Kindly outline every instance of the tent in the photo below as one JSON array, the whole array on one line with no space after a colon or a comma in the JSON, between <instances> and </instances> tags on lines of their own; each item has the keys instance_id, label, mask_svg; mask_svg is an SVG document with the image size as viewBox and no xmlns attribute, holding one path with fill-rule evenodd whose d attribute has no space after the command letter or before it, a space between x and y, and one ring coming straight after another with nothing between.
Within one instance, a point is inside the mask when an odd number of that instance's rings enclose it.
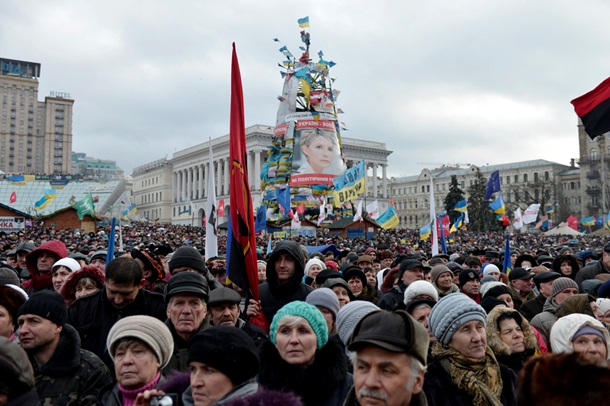
<instances>
[{"instance_id":1,"label":"tent","mask_svg":"<svg viewBox=\"0 0 610 406\"><path fill-rule=\"evenodd\" d=\"M334 255L338 255L342 252L334 246L329 244L330 245L310 246L305 246L309 254L319 252L323 254L330 251L331 253L332 251Z\"/></svg>"},{"instance_id":2,"label":"tent","mask_svg":"<svg viewBox=\"0 0 610 406\"><path fill-rule=\"evenodd\" d=\"M583 235L583 233L577 231L567 226L564 226L560 227L556 227L544 233L546 235Z\"/></svg>"}]
</instances>

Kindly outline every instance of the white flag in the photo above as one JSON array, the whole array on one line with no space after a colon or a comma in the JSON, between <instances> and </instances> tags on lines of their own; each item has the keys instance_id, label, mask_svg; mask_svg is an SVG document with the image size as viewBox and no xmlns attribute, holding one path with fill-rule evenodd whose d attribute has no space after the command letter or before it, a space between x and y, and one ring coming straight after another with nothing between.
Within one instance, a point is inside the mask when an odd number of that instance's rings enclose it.
<instances>
[{"instance_id":1,"label":"white flag","mask_svg":"<svg viewBox=\"0 0 610 406\"><path fill-rule=\"evenodd\" d=\"M522 228L523 224L523 222L521 210L520 208L517 208L514 213L515 220L513 224L513 228L518 229Z\"/></svg>"},{"instance_id":2,"label":"white flag","mask_svg":"<svg viewBox=\"0 0 610 406\"><path fill-rule=\"evenodd\" d=\"M438 240L438 236L436 224L437 219L436 218L434 192L432 176L430 178L430 220L432 224L432 235L433 237L431 251L433 256L439 254Z\"/></svg>"},{"instance_id":3,"label":"white flag","mask_svg":"<svg viewBox=\"0 0 610 406\"><path fill-rule=\"evenodd\" d=\"M369 217L375 220L380 216L380 212L377 199L375 201L367 205L366 208Z\"/></svg>"},{"instance_id":4,"label":"white flag","mask_svg":"<svg viewBox=\"0 0 610 406\"><path fill-rule=\"evenodd\" d=\"M353 221L361 221L363 220L362 215L362 208L363 200L360 200L359 204L358 204L356 212L353 218Z\"/></svg>"},{"instance_id":5,"label":"white flag","mask_svg":"<svg viewBox=\"0 0 610 406\"><path fill-rule=\"evenodd\" d=\"M325 212L326 206L326 199L324 196L324 199L319 209L320 211L318 218L318 226L326 217L326 210Z\"/></svg>"},{"instance_id":6,"label":"white flag","mask_svg":"<svg viewBox=\"0 0 610 406\"><path fill-rule=\"evenodd\" d=\"M292 215L290 217L292 218L291 223L291 228L301 228L301 224L299 216L300 215L296 212L292 212L291 210Z\"/></svg>"},{"instance_id":7,"label":"white flag","mask_svg":"<svg viewBox=\"0 0 610 406\"><path fill-rule=\"evenodd\" d=\"M469 220L468 211L465 211L464 214L465 214L464 219L464 224L469 224Z\"/></svg>"},{"instance_id":8,"label":"white flag","mask_svg":"<svg viewBox=\"0 0 610 406\"><path fill-rule=\"evenodd\" d=\"M524 212L522 218L523 224L528 224L536 222L540 206L540 204L531 204Z\"/></svg>"},{"instance_id":9,"label":"white flag","mask_svg":"<svg viewBox=\"0 0 610 406\"><path fill-rule=\"evenodd\" d=\"M208 195L205 212L206 218L205 258L206 260L218 256L217 229L217 213L215 189L214 172L211 139L210 137L209 146L209 161L208 186L207 184Z\"/></svg>"}]
</instances>

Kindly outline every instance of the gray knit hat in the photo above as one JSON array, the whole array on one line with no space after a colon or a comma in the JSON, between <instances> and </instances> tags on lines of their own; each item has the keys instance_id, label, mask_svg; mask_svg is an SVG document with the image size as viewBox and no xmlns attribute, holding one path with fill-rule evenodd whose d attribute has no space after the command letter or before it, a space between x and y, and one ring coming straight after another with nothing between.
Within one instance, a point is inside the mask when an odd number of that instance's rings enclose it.
<instances>
[{"instance_id":1,"label":"gray knit hat","mask_svg":"<svg viewBox=\"0 0 610 406\"><path fill-rule=\"evenodd\" d=\"M476 320L486 324L486 312L482 307L463 293L454 293L441 298L438 302L432 309L429 320L429 326L432 333L440 342L446 345L449 343L454 333L464 324L471 321Z\"/></svg>"},{"instance_id":2,"label":"gray knit hat","mask_svg":"<svg viewBox=\"0 0 610 406\"><path fill-rule=\"evenodd\" d=\"M314 306L318 306L323 307L329 310L332 314L335 321L337 319L337 315L340 309L340 305L337 296L331 289L327 288L319 288L308 294L306 298L306 302Z\"/></svg>"},{"instance_id":3,"label":"gray knit hat","mask_svg":"<svg viewBox=\"0 0 610 406\"><path fill-rule=\"evenodd\" d=\"M343 306L338 313L336 322L338 335L346 346L356 326L361 319L368 314L376 311L380 311L381 309L373 303L366 301L356 300L358 301L353 301Z\"/></svg>"},{"instance_id":4,"label":"gray knit hat","mask_svg":"<svg viewBox=\"0 0 610 406\"><path fill-rule=\"evenodd\" d=\"M554 280L552 284L552 288L551 297L554 298L558 294L564 290L569 288L573 288L579 291L578 285L575 281L570 278L566 277L561 277Z\"/></svg>"},{"instance_id":5,"label":"gray knit hat","mask_svg":"<svg viewBox=\"0 0 610 406\"><path fill-rule=\"evenodd\" d=\"M138 315L124 318L115 323L108 334L107 341L107 346L110 355L113 360L116 347L120 340L124 338L135 338L140 340L147 344L152 350L160 364L160 369L164 368L168 363L173 353L174 345L173 339L171 333L166 325L158 319L148 316Z\"/></svg>"},{"instance_id":6,"label":"gray knit hat","mask_svg":"<svg viewBox=\"0 0 610 406\"><path fill-rule=\"evenodd\" d=\"M448 272L453 276L453 272L451 269L444 265L436 265L432 267L431 274L431 283L436 284L438 277L442 274Z\"/></svg>"}]
</instances>

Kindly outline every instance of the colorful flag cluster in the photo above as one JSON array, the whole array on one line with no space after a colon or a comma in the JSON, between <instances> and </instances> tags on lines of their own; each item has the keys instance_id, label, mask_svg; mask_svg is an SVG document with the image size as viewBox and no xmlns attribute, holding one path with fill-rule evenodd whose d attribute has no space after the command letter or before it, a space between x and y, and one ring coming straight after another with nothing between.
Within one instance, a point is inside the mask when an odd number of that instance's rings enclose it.
<instances>
[{"instance_id":1,"label":"colorful flag cluster","mask_svg":"<svg viewBox=\"0 0 610 406\"><path fill-rule=\"evenodd\" d=\"M590 217L582 218L580 221L580 223L584 226L594 226L596 221L596 218L593 216L588 216Z\"/></svg>"}]
</instances>

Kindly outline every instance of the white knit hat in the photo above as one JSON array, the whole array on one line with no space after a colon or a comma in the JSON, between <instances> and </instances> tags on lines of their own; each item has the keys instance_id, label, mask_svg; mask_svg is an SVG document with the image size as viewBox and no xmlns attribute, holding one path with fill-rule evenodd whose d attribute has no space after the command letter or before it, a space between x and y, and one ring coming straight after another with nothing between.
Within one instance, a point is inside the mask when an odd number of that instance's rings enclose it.
<instances>
[{"instance_id":1,"label":"white knit hat","mask_svg":"<svg viewBox=\"0 0 610 406\"><path fill-rule=\"evenodd\" d=\"M610 299L606 298L598 298L596 301L600 311L601 311L604 316L609 310L610 312Z\"/></svg>"},{"instance_id":2,"label":"white knit hat","mask_svg":"<svg viewBox=\"0 0 610 406\"><path fill-rule=\"evenodd\" d=\"M312 265L317 265L322 269L320 270L324 270L327 268L324 262L317 258L312 258L307 261L307 262L305 266L304 271L305 276L309 276L309 269L310 269Z\"/></svg>"},{"instance_id":3,"label":"white knit hat","mask_svg":"<svg viewBox=\"0 0 610 406\"><path fill-rule=\"evenodd\" d=\"M483 270L484 277L485 276L487 276L491 274L492 273L497 273L499 276L500 272L499 268L495 265L490 263L491 264L486 264Z\"/></svg>"},{"instance_id":4,"label":"white knit hat","mask_svg":"<svg viewBox=\"0 0 610 406\"><path fill-rule=\"evenodd\" d=\"M416 297L421 296L427 296L431 297L434 301L438 301L438 291L430 282L422 280L417 280L410 284L407 288L404 293L404 303L408 306Z\"/></svg>"}]
</instances>

